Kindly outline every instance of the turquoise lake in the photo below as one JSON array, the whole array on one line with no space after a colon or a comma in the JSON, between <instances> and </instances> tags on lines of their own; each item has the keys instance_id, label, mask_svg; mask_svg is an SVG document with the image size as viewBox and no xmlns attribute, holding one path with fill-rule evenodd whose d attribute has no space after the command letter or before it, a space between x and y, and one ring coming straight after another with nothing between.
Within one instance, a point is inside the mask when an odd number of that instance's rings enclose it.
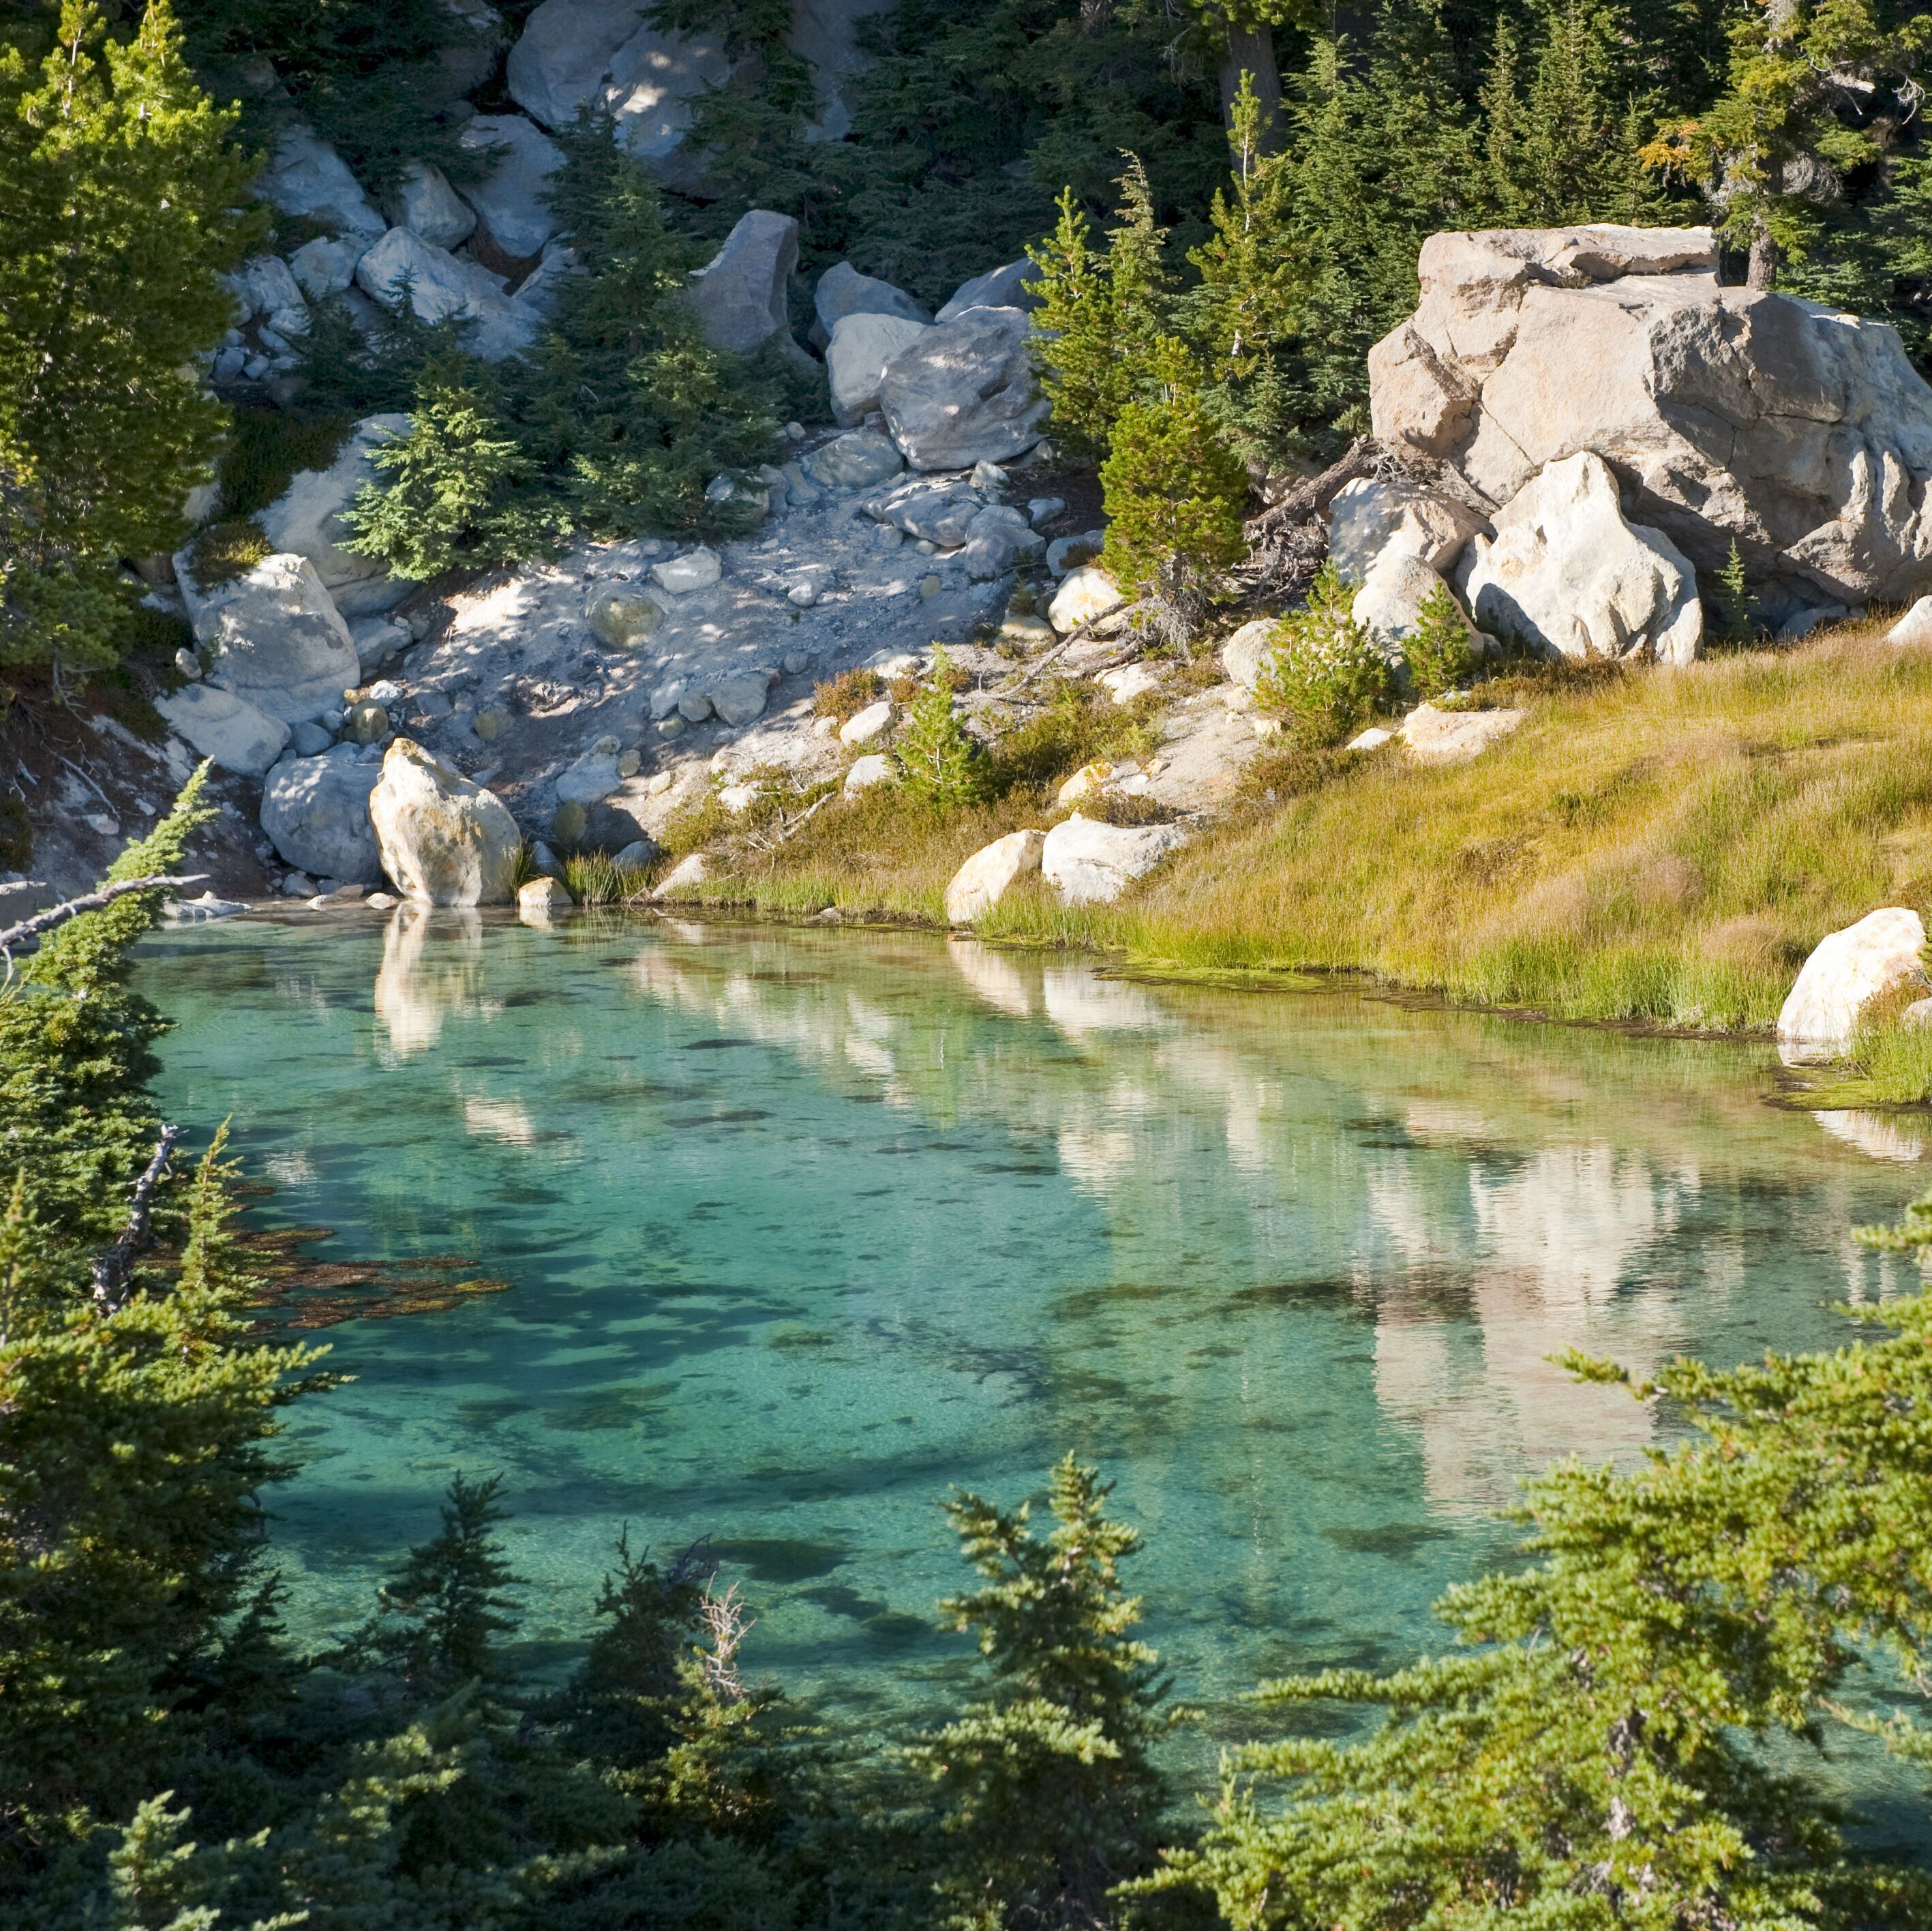
<instances>
[{"instance_id":1,"label":"turquoise lake","mask_svg":"<svg viewBox=\"0 0 1932 1931\"><path fill-rule=\"evenodd\" d=\"M168 1114L199 1137L230 1114L265 1225L328 1225L328 1259L465 1256L512 1287L441 1313L346 1323L320 1336L352 1383L292 1411L301 1474L272 1497L277 1545L305 1629L346 1629L400 1550L428 1534L452 1472L502 1474L534 1662L579 1641L619 1531L665 1555L703 1536L754 1607L753 1665L855 1711L914 1700L966 1666L960 1641L931 1632L934 1604L966 1578L936 1505L955 1482L1017 1501L1069 1447L1118 1479L1117 1507L1148 1536L1132 1578L1180 1695L1207 1707L1196 1748L1241 1732L1233 1700L1261 1676L1324 1662L1393 1663L1438 1640L1429 1602L1511 1545L1496 1515L1523 1475L1555 1456L1631 1457L1653 1438L1652 1416L1616 1391L1574 1387L1547 1358L1572 1344L1643 1368L1680 1350L1725 1361L1841 1335L1832 1303L1876 1299L1916 1278L1850 1240L1924 1186L1918 1136L1881 1119L1781 1110L1768 1047L1624 1037L1357 996L1168 990L1100 977L1087 960L1010 954L936 936L584 918L550 929L406 908L395 914L249 921L148 941L139 983L178 1023L163 1047Z\"/></svg>"}]
</instances>

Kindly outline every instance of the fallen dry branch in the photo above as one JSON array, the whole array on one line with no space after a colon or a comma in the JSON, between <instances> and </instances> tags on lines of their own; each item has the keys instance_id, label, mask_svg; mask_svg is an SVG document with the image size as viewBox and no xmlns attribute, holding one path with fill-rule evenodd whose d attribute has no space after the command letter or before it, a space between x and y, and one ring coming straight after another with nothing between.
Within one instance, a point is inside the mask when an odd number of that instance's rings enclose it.
<instances>
[{"instance_id":1,"label":"fallen dry branch","mask_svg":"<svg viewBox=\"0 0 1932 1931\"><path fill-rule=\"evenodd\" d=\"M152 1213L153 1199L181 1131L177 1126L164 1125L154 1154L136 1184L128 1222L118 1242L92 1263L94 1299L104 1311L112 1312L122 1303L135 1259L152 1243Z\"/></svg>"},{"instance_id":2,"label":"fallen dry branch","mask_svg":"<svg viewBox=\"0 0 1932 1931\"><path fill-rule=\"evenodd\" d=\"M206 881L208 874L178 875L158 875L116 882L97 891L63 902L0 932L0 956L10 959L12 947L56 928L75 916L104 908L121 897L140 891L178 887Z\"/></svg>"}]
</instances>

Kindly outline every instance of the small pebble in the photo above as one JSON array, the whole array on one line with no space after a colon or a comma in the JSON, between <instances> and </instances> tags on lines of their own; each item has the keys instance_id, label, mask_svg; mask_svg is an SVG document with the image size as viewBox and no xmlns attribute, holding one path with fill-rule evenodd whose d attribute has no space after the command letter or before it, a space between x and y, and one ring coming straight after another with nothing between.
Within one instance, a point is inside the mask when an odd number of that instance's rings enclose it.
<instances>
[{"instance_id":1,"label":"small pebble","mask_svg":"<svg viewBox=\"0 0 1932 1931\"><path fill-rule=\"evenodd\" d=\"M783 668L787 674L795 676L802 675L809 667L811 659L806 653L794 651L786 654L783 659Z\"/></svg>"},{"instance_id":2,"label":"small pebble","mask_svg":"<svg viewBox=\"0 0 1932 1931\"><path fill-rule=\"evenodd\" d=\"M942 587L940 578L934 573L922 579L918 587L920 596L925 599L930 599L939 594Z\"/></svg>"},{"instance_id":3,"label":"small pebble","mask_svg":"<svg viewBox=\"0 0 1932 1931\"><path fill-rule=\"evenodd\" d=\"M382 910L392 909L398 902L393 896L386 891L376 891L369 895L364 902L370 908Z\"/></svg>"},{"instance_id":4,"label":"small pebble","mask_svg":"<svg viewBox=\"0 0 1932 1931\"><path fill-rule=\"evenodd\" d=\"M667 739L676 738L685 729L685 722L682 717L674 713L657 722L656 728L660 737Z\"/></svg>"},{"instance_id":5,"label":"small pebble","mask_svg":"<svg viewBox=\"0 0 1932 1931\"><path fill-rule=\"evenodd\" d=\"M634 749L628 749L620 753L617 763L617 770L620 778L628 779L634 776L640 768L641 759L639 752Z\"/></svg>"}]
</instances>

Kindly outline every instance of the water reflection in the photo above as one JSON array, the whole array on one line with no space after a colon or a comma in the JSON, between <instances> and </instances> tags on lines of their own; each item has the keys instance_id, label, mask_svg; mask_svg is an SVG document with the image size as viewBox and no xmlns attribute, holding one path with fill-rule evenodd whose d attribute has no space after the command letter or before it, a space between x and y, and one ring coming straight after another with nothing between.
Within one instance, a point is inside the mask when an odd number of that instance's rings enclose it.
<instances>
[{"instance_id":1,"label":"water reflection","mask_svg":"<svg viewBox=\"0 0 1932 1931\"><path fill-rule=\"evenodd\" d=\"M519 1507L515 1555L545 1618L572 1632L620 1525L656 1543L706 1533L826 1551L812 1576L752 1575L769 1660L862 1698L904 1657L903 1620L958 1583L933 1503L951 1481L1017 1495L1067 1446L1106 1461L1154 1545L1138 1584L1188 1695L1232 1695L1268 1671L1412 1649L1432 1596L1496 1547L1490 1512L1552 1456L1630 1455L1651 1440L1652 1414L1614 1389L1574 1388L1548 1359L1572 1345L1646 1369L1682 1348L1729 1359L1835 1334L1826 1302L1882 1293L1906 1279L1850 1242L1850 1226L1894 1212L1908 1182L1893 1141L1768 1107L1769 1050L1634 1039L1321 995L1246 996L1109 981L1079 960L1000 953L962 939L572 917L549 929L405 907L376 938L256 924L154 944L146 988L182 1022L169 1044L168 1103L189 1119L237 1116L244 1154L280 1185L274 1214L338 1227L344 1254L472 1254L516 1290L439 1317L337 1329L335 1362L358 1380L303 1416L308 1470L283 1503L298 1601L326 1620L355 1614L370 1571L427 1526L434 1490L454 1466L503 1471Z\"/></svg>"}]
</instances>

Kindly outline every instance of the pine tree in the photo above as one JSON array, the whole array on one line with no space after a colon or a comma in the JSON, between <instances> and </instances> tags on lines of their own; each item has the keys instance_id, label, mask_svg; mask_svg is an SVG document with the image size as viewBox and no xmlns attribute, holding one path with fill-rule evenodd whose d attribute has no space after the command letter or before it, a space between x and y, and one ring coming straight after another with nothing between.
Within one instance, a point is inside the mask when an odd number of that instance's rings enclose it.
<instances>
[{"instance_id":1,"label":"pine tree","mask_svg":"<svg viewBox=\"0 0 1932 1931\"><path fill-rule=\"evenodd\" d=\"M980 801L986 793L986 758L980 746L964 731L957 716L953 695L953 668L943 647L935 646L931 680L913 703L906 723L894 741L894 754L901 767L902 787L910 797L940 811L955 810Z\"/></svg>"},{"instance_id":2,"label":"pine tree","mask_svg":"<svg viewBox=\"0 0 1932 1931\"><path fill-rule=\"evenodd\" d=\"M1318 570L1302 606L1283 617L1276 627L1271 651L1257 680L1255 699L1262 709L1282 715L1295 742L1312 749L1334 744L1394 702L1396 688L1394 671L1372 638L1352 615L1354 587L1345 581L1330 561Z\"/></svg>"},{"instance_id":3,"label":"pine tree","mask_svg":"<svg viewBox=\"0 0 1932 1931\"><path fill-rule=\"evenodd\" d=\"M230 138L233 119L201 94L182 56L179 30L165 0L153 0L131 40L115 40L87 0L64 0L57 39L34 77L17 47L0 55L0 202L6 209L6 246L0 250L0 663L46 661L93 667L110 662L131 600L120 562L170 548L184 534L187 494L208 477L225 413L204 389L196 359L213 350L231 320L233 299L216 277L237 264L256 224L244 213L252 166Z\"/></svg>"},{"instance_id":4,"label":"pine tree","mask_svg":"<svg viewBox=\"0 0 1932 1931\"><path fill-rule=\"evenodd\" d=\"M1439 583L1422 599L1416 621L1403 639L1403 653L1413 695L1426 701L1462 684L1472 674L1476 662L1473 638L1468 623L1448 586Z\"/></svg>"},{"instance_id":5,"label":"pine tree","mask_svg":"<svg viewBox=\"0 0 1932 1931\"><path fill-rule=\"evenodd\" d=\"M992 1694L916 1748L912 1761L934 1784L944 1838L938 1890L950 1923L962 1926L1088 1926L1102 1922L1108 1890L1150 1868L1167 1791L1151 1756L1167 1686L1156 1672L1156 1653L1132 1635L1139 1602L1123 1593L1118 1567L1138 1548L1138 1533L1106 1515L1110 1486L1070 1455L1052 1470L1047 1499L1056 1527L1043 1537L1031 1528L1030 1504L1008 1512L972 1493L960 1493L946 1508L964 1554L988 1586L941 1605L952 1626L977 1631Z\"/></svg>"},{"instance_id":6,"label":"pine tree","mask_svg":"<svg viewBox=\"0 0 1932 1931\"><path fill-rule=\"evenodd\" d=\"M1102 562L1124 587L1154 604L1153 626L1171 641L1183 641L1194 632L1224 584L1227 572L1246 554L1241 520L1247 492L1247 476L1240 461L1220 443L1202 392L1198 373L1179 339L1166 336L1156 341L1151 359L1159 387L1152 399L1129 402L1117 419L1112 451L1100 470L1108 523Z\"/></svg>"}]
</instances>

